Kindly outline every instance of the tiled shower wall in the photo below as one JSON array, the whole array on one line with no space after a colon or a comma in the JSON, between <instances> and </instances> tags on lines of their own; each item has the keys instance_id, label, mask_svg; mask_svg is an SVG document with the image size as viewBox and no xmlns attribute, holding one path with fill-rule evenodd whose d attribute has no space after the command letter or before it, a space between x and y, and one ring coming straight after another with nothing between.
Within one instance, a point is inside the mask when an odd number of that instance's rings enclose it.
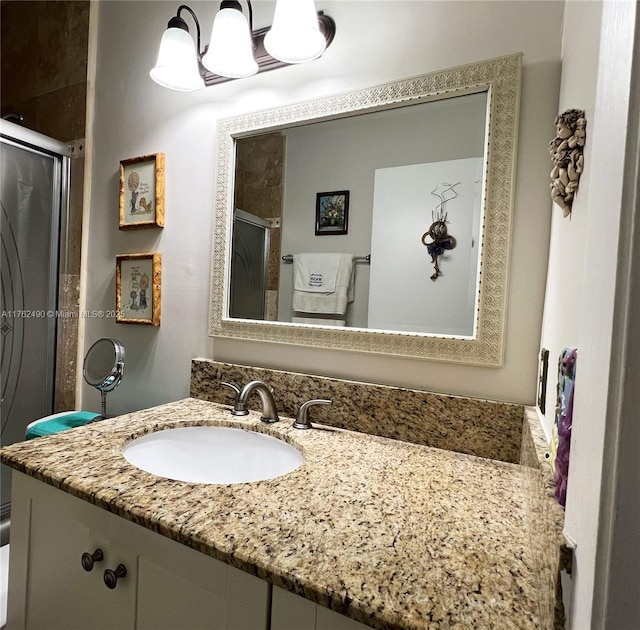
<instances>
[{"instance_id":1,"label":"tiled shower wall","mask_svg":"<svg viewBox=\"0 0 640 630\"><path fill-rule=\"evenodd\" d=\"M1 61L0 105L1 115L16 113L23 117L23 126L72 145L70 188L70 202L68 215L62 217L58 309L77 316L79 308L79 295L84 166L84 145L86 118L87 64L90 4L88 0L54 1L3 0L1 7L0 55ZM75 408L76 357L78 341L78 317L65 317L58 320L58 341L55 398L55 411Z\"/></svg>"},{"instance_id":2,"label":"tiled shower wall","mask_svg":"<svg viewBox=\"0 0 640 630\"><path fill-rule=\"evenodd\" d=\"M11 112L20 113L24 118L24 126L64 142L85 137L89 1L33 1L9 0L1 4L1 115Z\"/></svg>"}]
</instances>

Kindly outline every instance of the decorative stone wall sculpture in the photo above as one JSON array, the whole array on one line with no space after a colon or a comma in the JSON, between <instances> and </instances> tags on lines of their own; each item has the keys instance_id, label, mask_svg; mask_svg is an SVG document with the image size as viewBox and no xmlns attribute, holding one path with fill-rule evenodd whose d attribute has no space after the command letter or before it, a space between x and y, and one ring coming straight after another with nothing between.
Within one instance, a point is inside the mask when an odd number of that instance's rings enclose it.
<instances>
[{"instance_id":1,"label":"decorative stone wall sculpture","mask_svg":"<svg viewBox=\"0 0 640 630\"><path fill-rule=\"evenodd\" d=\"M552 200L562 208L564 218L570 216L573 200L578 188L580 176L583 171L584 163L583 151L586 139L586 120L584 110L570 109L559 115L555 118L556 130L556 137L549 144L549 150L554 166L550 174L552 182L550 186L552 191Z\"/></svg>"}]
</instances>

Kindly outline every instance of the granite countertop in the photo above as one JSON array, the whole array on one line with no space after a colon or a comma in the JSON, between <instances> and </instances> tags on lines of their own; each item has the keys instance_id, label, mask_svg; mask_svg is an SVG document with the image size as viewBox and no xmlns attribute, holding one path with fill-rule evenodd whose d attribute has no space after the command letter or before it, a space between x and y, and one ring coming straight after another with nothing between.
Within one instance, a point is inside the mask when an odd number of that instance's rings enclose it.
<instances>
[{"instance_id":1,"label":"granite countertop","mask_svg":"<svg viewBox=\"0 0 640 630\"><path fill-rule=\"evenodd\" d=\"M260 421L257 412L243 418L231 417L228 407L200 400L186 399L1 449L3 463L148 528L376 628L530 628L539 626L538 588L530 550L521 466L329 427L305 431L293 429L289 418L268 426ZM191 424L219 424L248 428L279 436L302 451L305 462L298 470L269 481L230 485L193 484L159 478L136 468L123 459L122 448L128 440L158 429Z\"/></svg>"}]
</instances>

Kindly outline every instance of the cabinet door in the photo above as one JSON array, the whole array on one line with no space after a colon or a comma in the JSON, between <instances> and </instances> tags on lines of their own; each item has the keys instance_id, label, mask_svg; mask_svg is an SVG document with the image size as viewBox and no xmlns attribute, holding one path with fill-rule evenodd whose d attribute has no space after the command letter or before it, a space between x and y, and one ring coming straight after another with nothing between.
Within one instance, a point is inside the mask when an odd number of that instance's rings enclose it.
<instances>
[{"instance_id":1,"label":"cabinet door","mask_svg":"<svg viewBox=\"0 0 640 630\"><path fill-rule=\"evenodd\" d=\"M126 630L130 628L154 630L174 629L267 630L269 623L270 586L264 581L20 473L15 473L14 480L11 563L10 567L8 625L11 629L48 630ZM120 565L126 566L126 575L118 580L114 589L106 588L103 577L105 569L115 570ZM95 563L91 571L84 571L81 561L83 552L91 554L97 549L103 550L103 560Z\"/></svg>"},{"instance_id":2,"label":"cabinet door","mask_svg":"<svg viewBox=\"0 0 640 630\"><path fill-rule=\"evenodd\" d=\"M370 627L322 606L317 605L316 626L316 630L366 630Z\"/></svg>"},{"instance_id":3,"label":"cabinet door","mask_svg":"<svg viewBox=\"0 0 640 630\"><path fill-rule=\"evenodd\" d=\"M20 555L26 555L26 604L24 624L20 621L15 625L31 630L46 629L79 630L122 629L133 628L135 597L135 559L132 567L134 571L113 590L106 587L103 578L104 569L118 564L129 554L122 544L130 547L131 542L120 528L117 517L104 512L106 518L96 519L96 508L79 499L39 482L26 478L26 483L21 484L30 504L30 522L27 551L12 544L11 556L17 555L16 562L21 563ZM91 572L83 570L81 559L83 552L93 553L98 547L103 551L104 561L96 562ZM26 526L15 520L12 524L12 539L14 528ZM119 545L121 549L116 555L112 550Z\"/></svg>"},{"instance_id":4,"label":"cabinet door","mask_svg":"<svg viewBox=\"0 0 640 630\"><path fill-rule=\"evenodd\" d=\"M329 609L318 605L311 601L277 587L273 587L271 630L366 630L368 626Z\"/></svg>"},{"instance_id":5,"label":"cabinet door","mask_svg":"<svg viewBox=\"0 0 640 630\"><path fill-rule=\"evenodd\" d=\"M266 582L151 531L139 528L139 579L136 629L141 630L205 629L218 630L267 630L269 587Z\"/></svg>"},{"instance_id":6,"label":"cabinet door","mask_svg":"<svg viewBox=\"0 0 640 630\"><path fill-rule=\"evenodd\" d=\"M135 628L135 611L138 581L137 552L137 525L88 503L77 499L90 516L89 553L100 547L104 553L104 560L94 566L93 570L87 574L92 576L92 586L95 590L95 603L92 607L93 626L84 626L89 630L99 629L115 630ZM105 584L104 575L106 570L116 571L119 566L125 567L126 576L118 578L114 589L110 588Z\"/></svg>"},{"instance_id":7,"label":"cabinet door","mask_svg":"<svg viewBox=\"0 0 640 630\"><path fill-rule=\"evenodd\" d=\"M271 630L315 630L316 626L316 613L317 605L309 600L274 586L272 596Z\"/></svg>"}]
</instances>

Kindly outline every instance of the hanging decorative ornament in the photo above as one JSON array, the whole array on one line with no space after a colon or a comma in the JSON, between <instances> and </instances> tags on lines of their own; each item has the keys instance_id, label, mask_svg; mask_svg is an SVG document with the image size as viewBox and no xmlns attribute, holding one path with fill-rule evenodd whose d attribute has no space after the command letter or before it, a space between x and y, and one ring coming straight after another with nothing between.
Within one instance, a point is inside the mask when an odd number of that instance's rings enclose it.
<instances>
[{"instance_id":1,"label":"hanging decorative ornament","mask_svg":"<svg viewBox=\"0 0 640 630\"><path fill-rule=\"evenodd\" d=\"M425 245L433 263L435 271L430 277L433 282L442 274L439 267L438 261L438 257L442 255L446 250L450 250L456 247L456 239L447 233L446 221L437 220L433 223L427 232L422 235L422 243ZM428 236L432 238L432 242L425 242Z\"/></svg>"},{"instance_id":2,"label":"hanging decorative ornament","mask_svg":"<svg viewBox=\"0 0 640 630\"><path fill-rule=\"evenodd\" d=\"M430 277L433 282L442 274L439 267L438 258L443 255L445 251L454 249L457 243L456 239L448 233L447 225L448 221L447 219L448 213L444 210L447 203L458 196L454 188L462 182L458 182L454 184L445 183L441 184L446 188L441 193L437 192L438 186L433 190L431 194L439 198L440 202L432 213L432 218L433 222L427 231L422 235L421 242L425 245L434 265L434 272ZM432 239L429 243L427 239L428 236ZM452 196L446 196L452 193Z\"/></svg>"},{"instance_id":3,"label":"hanging decorative ornament","mask_svg":"<svg viewBox=\"0 0 640 630\"><path fill-rule=\"evenodd\" d=\"M584 110L574 109L569 109L555 118L556 136L549 144L549 151L553 164L553 168L550 174L551 182L552 199L562 210L564 217L570 216L573 202L578 189L580 177L584 169L584 148L586 141L586 120Z\"/></svg>"}]
</instances>

